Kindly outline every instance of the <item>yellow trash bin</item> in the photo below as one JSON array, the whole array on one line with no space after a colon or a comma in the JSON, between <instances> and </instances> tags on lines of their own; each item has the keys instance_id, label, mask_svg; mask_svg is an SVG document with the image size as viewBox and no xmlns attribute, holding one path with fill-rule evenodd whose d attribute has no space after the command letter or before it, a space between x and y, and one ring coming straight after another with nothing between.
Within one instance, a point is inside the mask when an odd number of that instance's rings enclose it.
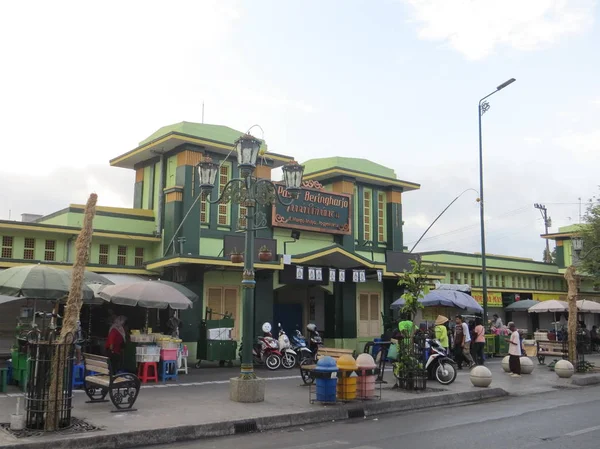
<instances>
[{"instance_id":1,"label":"yellow trash bin","mask_svg":"<svg viewBox=\"0 0 600 449\"><path fill-rule=\"evenodd\" d=\"M338 372L337 397L340 400L352 400L356 399L357 391L357 378L356 371L358 367L355 359L350 355L344 355L339 357L337 361Z\"/></svg>"}]
</instances>

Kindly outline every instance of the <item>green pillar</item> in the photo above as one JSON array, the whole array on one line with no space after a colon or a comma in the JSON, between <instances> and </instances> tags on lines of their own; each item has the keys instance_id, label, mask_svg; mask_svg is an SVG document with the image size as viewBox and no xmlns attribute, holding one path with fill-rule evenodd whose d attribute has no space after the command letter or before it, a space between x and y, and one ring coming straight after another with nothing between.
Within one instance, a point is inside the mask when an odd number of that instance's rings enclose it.
<instances>
[{"instance_id":1,"label":"green pillar","mask_svg":"<svg viewBox=\"0 0 600 449\"><path fill-rule=\"evenodd\" d=\"M163 254L166 250L174 235L175 232L181 223L183 211L183 202L178 195L166 193L164 213L164 223ZM179 253L179 246L176 238L168 250L168 255ZM181 230L178 234L181 235Z\"/></svg>"},{"instance_id":2,"label":"green pillar","mask_svg":"<svg viewBox=\"0 0 600 449\"><path fill-rule=\"evenodd\" d=\"M397 251L403 251L403 235L401 193L401 191L397 189L392 189L387 191L387 230L388 250Z\"/></svg>"},{"instance_id":3,"label":"green pillar","mask_svg":"<svg viewBox=\"0 0 600 449\"><path fill-rule=\"evenodd\" d=\"M274 299L273 280L274 272L264 270L256 273L256 282L254 306L254 326L252 335L257 336L261 327L264 322L270 322L274 328L277 324L273 322L273 311Z\"/></svg>"}]
</instances>

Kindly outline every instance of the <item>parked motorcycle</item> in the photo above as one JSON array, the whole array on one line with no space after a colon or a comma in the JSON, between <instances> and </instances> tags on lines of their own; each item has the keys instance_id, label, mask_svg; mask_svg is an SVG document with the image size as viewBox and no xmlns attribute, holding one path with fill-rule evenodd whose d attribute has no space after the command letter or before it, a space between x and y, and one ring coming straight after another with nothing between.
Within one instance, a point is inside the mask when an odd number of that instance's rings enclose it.
<instances>
[{"instance_id":1,"label":"parked motorcycle","mask_svg":"<svg viewBox=\"0 0 600 449\"><path fill-rule=\"evenodd\" d=\"M296 364L297 360L297 354L292 348L292 346L288 337L281 325L281 323L278 323L279 331L278 344L279 342L279 350L281 354L281 364L285 369L289 369L293 368Z\"/></svg>"},{"instance_id":2,"label":"parked motorcycle","mask_svg":"<svg viewBox=\"0 0 600 449\"><path fill-rule=\"evenodd\" d=\"M310 322L307 326L307 328L309 335L309 348L312 353L314 363L316 363L317 356L319 348L323 346L323 342L315 324Z\"/></svg>"},{"instance_id":3,"label":"parked motorcycle","mask_svg":"<svg viewBox=\"0 0 600 449\"><path fill-rule=\"evenodd\" d=\"M271 331L272 329L270 323L266 322L262 325L263 337L258 337L257 342L253 347L252 353L253 357L253 363L256 365L264 364L269 370L276 370L282 365L282 355L279 349L279 344L277 340L272 337ZM239 350L238 354L241 362L242 354L243 342Z\"/></svg>"},{"instance_id":4,"label":"parked motorcycle","mask_svg":"<svg viewBox=\"0 0 600 449\"><path fill-rule=\"evenodd\" d=\"M426 349L429 353L429 355L425 366L428 373L428 378L432 380L435 378L441 385L449 385L454 382L457 376L457 365L448 355L445 349L441 345L439 341L435 339L426 339Z\"/></svg>"},{"instance_id":5,"label":"parked motorcycle","mask_svg":"<svg viewBox=\"0 0 600 449\"><path fill-rule=\"evenodd\" d=\"M306 339L299 329L296 329L295 335L292 337L291 342L292 348L298 355L299 365L309 364L313 362L313 354L311 350L307 346Z\"/></svg>"}]
</instances>

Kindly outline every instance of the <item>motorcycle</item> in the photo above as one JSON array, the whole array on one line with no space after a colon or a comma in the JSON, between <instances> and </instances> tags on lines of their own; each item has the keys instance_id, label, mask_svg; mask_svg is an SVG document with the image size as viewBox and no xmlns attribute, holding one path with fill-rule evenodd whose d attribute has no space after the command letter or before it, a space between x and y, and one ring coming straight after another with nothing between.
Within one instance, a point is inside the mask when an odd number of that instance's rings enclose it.
<instances>
[{"instance_id":1,"label":"motorcycle","mask_svg":"<svg viewBox=\"0 0 600 449\"><path fill-rule=\"evenodd\" d=\"M282 355L279 349L279 344L277 340L272 337L271 330L272 329L270 323L266 322L262 325L263 337L258 337L257 344L253 345L252 353L253 357L253 363L257 365L264 364L269 370L276 370L282 365ZM241 362L242 359L242 354L243 342L238 353Z\"/></svg>"},{"instance_id":2,"label":"motorcycle","mask_svg":"<svg viewBox=\"0 0 600 449\"><path fill-rule=\"evenodd\" d=\"M457 365L448 355L446 351L436 339L426 339L425 350L429 353L425 367L428 373L428 378L432 380L435 379L442 385L449 385L454 382L457 376Z\"/></svg>"},{"instance_id":3,"label":"motorcycle","mask_svg":"<svg viewBox=\"0 0 600 449\"><path fill-rule=\"evenodd\" d=\"M314 323L310 323L306 326L309 333L309 349L312 353L314 363L316 363L317 355L319 347L323 346L323 342L321 337Z\"/></svg>"},{"instance_id":4,"label":"motorcycle","mask_svg":"<svg viewBox=\"0 0 600 449\"><path fill-rule=\"evenodd\" d=\"M278 323L279 329L279 334L278 338L279 350L281 354L281 364L285 369L289 369L293 368L296 364L297 360L297 353L293 350L289 339L287 335L281 326L281 323Z\"/></svg>"},{"instance_id":5,"label":"motorcycle","mask_svg":"<svg viewBox=\"0 0 600 449\"><path fill-rule=\"evenodd\" d=\"M307 346L306 340L298 328L294 334L296 335L292 336L291 342L292 348L298 355L298 360L300 365L310 364L313 360L313 354L311 350Z\"/></svg>"}]
</instances>

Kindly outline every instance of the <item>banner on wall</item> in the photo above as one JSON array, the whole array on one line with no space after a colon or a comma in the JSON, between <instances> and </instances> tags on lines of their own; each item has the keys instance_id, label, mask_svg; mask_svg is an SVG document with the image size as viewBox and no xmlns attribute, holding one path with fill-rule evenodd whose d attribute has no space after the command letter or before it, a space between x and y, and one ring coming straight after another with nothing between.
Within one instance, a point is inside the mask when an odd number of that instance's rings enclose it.
<instances>
[{"instance_id":1,"label":"banner on wall","mask_svg":"<svg viewBox=\"0 0 600 449\"><path fill-rule=\"evenodd\" d=\"M296 279L299 280L303 280L304 278L304 267L300 266L297 266L296 269Z\"/></svg>"},{"instance_id":2,"label":"banner on wall","mask_svg":"<svg viewBox=\"0 0 600 449\"><path fill-rule=\"evenodd\" d=\"M377 276L378 282L382 282L383 273L382 270L377 270Z\"/></svg>"},{"instance_id":3,"label":"banner on wall","mask_svg":"<svg viewBox=\"0 0 600 449\"><path fill-rule=\"evenodd\" d=\"M339 271L338 269L338 274L339 282L345 282L345 270L340 269Z\"/></svg>"},{"instance_id":4,"label":"banner on wall","mask_svg":"<svg viewBox=\"0 0 600 449\"><path fill-rule=\"evenodd\" d=\"M322 268L318 267L320 268L315 268L315 275L316 281L322 281L323 279Z\"/></svg>"},{"instance_id":5,"label":"banner on wall","mask_svg":"<svg viewBox=\"0 0 600 449\"><path fill-rule=\"evenodd\" d=\"M308 277L309 281L314 281L316 280L316 276L315 269L316 268L310 267L308 269Z\"/></svg>"},{"instance_id":6,"label":"banner on wall","mask_svg":"<svg viewBox=\"0 0 600 449\"><path fill-rule=\"evenodd\" d=\"M332 282L336 282L336 270L334 269L329 269L329 281Z\"/></svg>"},{"instance_id":7,"label":"banner on wall","mask_svg":"<svg viewBox=\"0 0 600 449\"><path fill-rule=\"evenodd\" d=\"M533 293L533 299L538 301L557 300L561 300L557 294L537 293Z\"/></svg>"},{"instance_id":8,"label":"banner on wall","mask_svg":"<svg viewBox=\"0 0 600 449\"><path fill-rule=\"evenodd\" d=\"M502 296L501 292L491 292L487 292L488 303L488 307L503 307ZM483 305L483 294L482 290L472 290L471 296L481 305Z\"/></svg>"}]
</instances>

